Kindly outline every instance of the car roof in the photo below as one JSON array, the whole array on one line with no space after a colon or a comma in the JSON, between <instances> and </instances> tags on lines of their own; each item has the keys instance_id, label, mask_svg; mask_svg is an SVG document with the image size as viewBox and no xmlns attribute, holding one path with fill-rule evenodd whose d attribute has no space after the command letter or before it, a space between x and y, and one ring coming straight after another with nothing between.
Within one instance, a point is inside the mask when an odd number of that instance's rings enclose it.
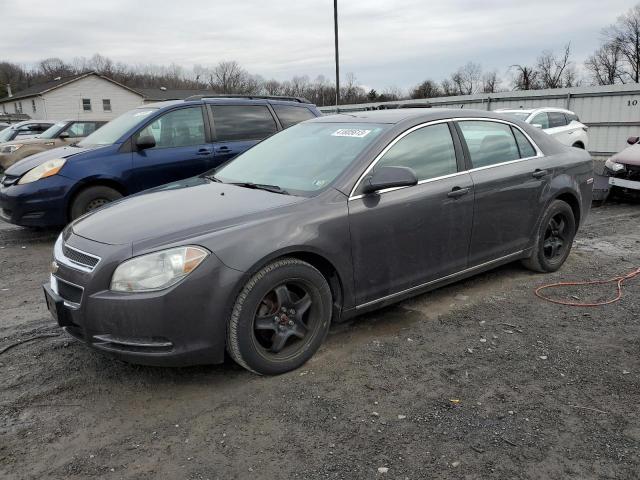
<instances>
[{"instance_id":1,"label":"car roof","mask_svg":"<svg viewBox=\"0 0 640 480\"><path fill-rule=\"evenodd\" d=\"M305 123L314 122L336 123L340 122L349 123L376 123L397 124L412 121L419 123L445 119L468 118L490 118L500 120L505 120L499 113L483 110L444 108L405 108L397 109L342 113L314 118Z\"/></svg>"},{"instance_id":2,"label":"car roof","mask_svg":"<svg viewBox=\"0 0 640 480\"><path fill-rule=\"evenodd\" d=\"M313 103L297 100L293 100L288 97L279 98L275 97L264 98L258 97L251 97L233 96L223 97L206 97L181 100L171 100L146 104L136 108L143 109L147 108L162 109L178 105L192 104L197 105L204 103L211 104L231 104L264 105L268 103L276 105L288 105L302 107L314 107Z\"/></svg>"},{"instance_id":3,"label":"car roof","mask_svg":"<svg viewBox=\"0 0 640 480\"><path fill-rule=\"evenodd\" d=\"M23 120L25 121L18 122L10 125L10 128L19 127L24 125L33 124L49 123L54 124L58 122L58 120Z\"/></svg>"},{"instance_id":4,"label":"car roof","mask_svg":"<svg viewBox=\"0 0 640 480\"><path fill-rule=\"evenodd\" d=\"M527 113L531 114L541 112L559 112L566 113L575 114L574 112L566 109L554 107L540 107L542 108L524 109L498 109L494 111L501 113L515 113L520 112Z\"/></svg>"}]
</instances>

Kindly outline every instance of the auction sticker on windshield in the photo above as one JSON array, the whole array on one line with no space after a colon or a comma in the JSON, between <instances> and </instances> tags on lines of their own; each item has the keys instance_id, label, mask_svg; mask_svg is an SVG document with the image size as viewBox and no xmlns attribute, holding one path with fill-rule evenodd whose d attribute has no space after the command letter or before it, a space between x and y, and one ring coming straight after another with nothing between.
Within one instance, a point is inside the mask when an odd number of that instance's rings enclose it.
<instances>
[{"instance_id":1,"label":"auction sticker on windshield","mask_svg":"<svg viewBox=\"0 0 640 480\"><path fill-rule=\"evenodd\" d=\"M356 129L338 129L331 135L334 136L343 137L347 137L362 138L368 135L372 130Z\"/></svg>"}]
</instances>

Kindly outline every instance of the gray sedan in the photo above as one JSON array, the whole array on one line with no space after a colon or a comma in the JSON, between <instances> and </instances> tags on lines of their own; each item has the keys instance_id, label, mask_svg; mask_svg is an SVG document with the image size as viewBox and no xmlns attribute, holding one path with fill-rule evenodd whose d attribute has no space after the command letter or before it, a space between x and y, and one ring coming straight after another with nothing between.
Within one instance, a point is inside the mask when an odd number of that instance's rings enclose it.
<instances>
[{"instance_id":1,"label":"gray sedan","mask_svg":"<svg viewBox=\"0 0 640 480\"><path fill-rule=\"evenodd\" d=\"M329 116L307 121L274 135L213 172L133 196L81 217L65 229L55 245L52 281L44 286L49 310L66 332L96 348L135 363L175 366L222 362L226 350L237 363L258 374L279 374L299 367L317 351L332 324L515 260L536 271L549 273L560 268L569 254L575 234L589 211L592 192L592 162L587 152L566 147L530 125L485 111L406 109Z\"/></svg>"}]
</instances>

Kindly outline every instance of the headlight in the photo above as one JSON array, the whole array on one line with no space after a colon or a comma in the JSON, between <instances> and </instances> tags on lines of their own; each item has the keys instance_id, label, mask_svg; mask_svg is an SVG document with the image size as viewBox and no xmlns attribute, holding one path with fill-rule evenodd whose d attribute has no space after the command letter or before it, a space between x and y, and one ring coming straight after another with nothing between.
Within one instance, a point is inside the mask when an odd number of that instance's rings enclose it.
<instances>
[{"instance_id":1,"label":"headlight","mask_svg":"<svg viewBox=\"0 0 640 480\"><path fill-rule=\"evenodd\" d=\"M174 248L145 255L125 261L116 268L111 281L111 290L125 292L138 292L158 290L172 286L190 273L209 255L208 251L202 248L191 246Z\"/></svg>"},{"instance_id":2,"label":"headlight","mask_svg":"<svg viewBox=\"0 0 640 480\"><path fill-rule=\"evenodd\" d=\"M625 169L625 165L615 162L610 158L606 160L605 165L608 169L614 172L617 172Z\"/></svg>"},{"instance_id":3,"label":"headlight","mask_svg":"<svg viewBox=\"0 0 640 480\"><path fill-rule=\"evenodd\" d=\"M20 184L24 184L33 182L38 180L44 178L57 174L64 165L67 160L59 158L61 159L55 159L49 160L27 172L18 182Z\"/></svg>"},{"instance_id":4,"label":"headlight","mask_svg":"<svg viewBox=\"0 0 640 480\"><path fill-rule=\"evenodd\" d=\"M10 154L21 148L24 144L10 144L4 146L0 149L0 153L9 154Z\"/></svg>"}]
</instances>

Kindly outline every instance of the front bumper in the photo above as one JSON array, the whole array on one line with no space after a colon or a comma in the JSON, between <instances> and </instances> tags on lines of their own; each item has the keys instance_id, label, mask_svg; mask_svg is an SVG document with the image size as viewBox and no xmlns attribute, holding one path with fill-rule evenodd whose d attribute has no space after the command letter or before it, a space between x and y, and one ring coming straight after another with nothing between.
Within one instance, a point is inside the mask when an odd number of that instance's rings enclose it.
<instances>
[{"instance_id":1,"label":"front bumper","mask_svg":"<svg viewBox=\"0 0 640 480\"><path fill-rule=\"evenodd\" d=\"M640 191L640 181L623 179L624 178L609 177L609 185L627 189L638 190Z\"/></svg>"},{"instance_id":2,"label":"front bumper","mask_svg":"<svg viewBox=\"0 0 640 480\"><path fill-rule=\"evenodd\" d=\"M130 247L125 245L104 245L72 234L64 241L67 246L98 256L100 260L93 271L84 271L73 267L72 263L56 254L57 270L52 284L44 286L48 306L57 322L69 334L92 347L132 363L159 366L184 366L223 362L226 340L226 323L235 294L235 288L244 273L226 267L212 254L193 272L177 285L158 292L132 293L113 292L108 289L111 277L118 264L131 256Z\"/></svg>"},{"instance_id":3,"label":"front bumper","mask_svg":"<svg viewBox=\"0 0 640 480\"><path fill-rule=\"evenodd\" d=\"M28 184L20 185L16 183L10 185L0 184L0 218L8 222L18 225L34 227L43 227L63 225L67 223L67 199L72 185L72 181L60 175L56 175Z\"/></svg>"}]
</instances>

